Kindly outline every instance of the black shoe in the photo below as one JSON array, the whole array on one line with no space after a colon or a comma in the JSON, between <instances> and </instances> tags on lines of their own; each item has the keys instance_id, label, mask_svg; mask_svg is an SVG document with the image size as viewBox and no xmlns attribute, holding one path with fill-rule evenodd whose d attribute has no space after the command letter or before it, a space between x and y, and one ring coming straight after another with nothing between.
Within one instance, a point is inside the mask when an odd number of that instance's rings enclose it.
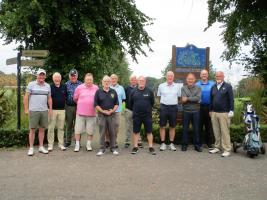
<instances>
[{"instance_id":1,"label":"black shoe","mask_svg":"<svg viewBox=\"0 0 267 200\"><path fill-rule=\"evenodd\" d=\"M105 147L108 148L110 147L110 143L109 142L105 142Z\"/></svg>"},{"instance_id":2,"label":"black shoe","mask_svg":"<svg viewBox=\"0 0 267 200\"><path fill-rule=\"evenodd\" d=\"M70 142L66 142L64 145L65 148L66 146L66 148L70 146L72 144Z\"/></svg>"},{"instance_id":3,"label":"black shoe","mask_svg":"<svg viewBox=\"0 0 267 200\"><path fill-rule=\"evenodd\" d=\"M125 143L124 147L127 148L129 148L130 144L129 143Z\"/></svg>"},{"instance_id":4,"label":"black shoe","mask_svg":"<svg viewBox=\"0 0 267 200\"><path fill-rule=\"evenodd\" d=\"M138 143L138 147L141 148L143 148L143 144L142 143Z\"/></svg>"},{"instance_id":5,"label":"black shoe","mask_svg":"<svg viewBox=\"0 0 267 200\"><path fill-rule=\"evenodd\" d=\"M187 146L183 145L181 148L181 151L187 151Z\"/></svg>"},{"instance_id":6,"label":"black shoe","mask_svg":"<svg viewBox=\"0 0 267 200\"><path fill-rule=\"evenodd\" d=\"M134 147L132 150L131 154L137 154L139 150L138 147Z\"/></svg>"},{"instance_id":7,"label":"black shoe","mask_svg":"<svg viewBox=\"0 0 267 200\"><path fill-rule=\"evenodd\" d=\"M149 147L149 153L152 155L156 155L155 149L153 147Z\"/></svg>"},{"instance_id":8,"label":"black shoe","mask_svg":"<svg viewBox=\"0 0 267 200\"><path fill-rule=\"evenodd\" d=\"M200 152L202 152L202 148L198 146L195 146L194 150L195 148L195 151Z\"/></svg>"}]
</instances>

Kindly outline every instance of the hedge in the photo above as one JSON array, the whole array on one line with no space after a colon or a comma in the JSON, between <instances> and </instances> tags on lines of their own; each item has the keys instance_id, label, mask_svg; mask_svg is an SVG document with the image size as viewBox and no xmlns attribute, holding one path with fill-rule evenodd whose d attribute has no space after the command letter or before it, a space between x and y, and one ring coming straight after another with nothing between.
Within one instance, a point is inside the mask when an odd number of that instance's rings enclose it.
<instances>
[{"instance_id":1,"label":"hedge","mask_svg":"<svg viewBox=\"0 0 267 200\"><path fill-rule=\"evenodd\" d=\"M0 148L6 147L19 146L27 146L28 144L28 134L29 130L25 129L19 130L21 131L6 129L0 129ZM244 126L232 125L231 126L230 133L231 137L231 141L242 142L243 139L245 135ZM182 127L177 125L176 130L175 144L180 144L182 140ZM154 124L153 128L154 142L159 143L160 141L159 126ZM265 124L266 125L261 125L260 129L262 140L267 143L267 125ZM189 133L190 141L192 141L192 131L191 129ZM144 132L142 128L141 134L144 139L146 138ZM35 144L38 144L38 138L37 133L35 139ZM45 138L45 143L47 143L46 136ZM166 128L166 132L168 132L168 128Z\"/></svg>"}]
</instances>

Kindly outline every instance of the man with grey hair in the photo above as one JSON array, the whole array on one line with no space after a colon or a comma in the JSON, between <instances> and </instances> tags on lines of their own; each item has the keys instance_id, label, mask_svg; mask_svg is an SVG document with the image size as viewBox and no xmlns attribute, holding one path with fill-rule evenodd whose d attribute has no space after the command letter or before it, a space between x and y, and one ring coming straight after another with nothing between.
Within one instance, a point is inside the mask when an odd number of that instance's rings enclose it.
<instances>
[{"instance_id":1,"label":"man with grey hair","mask_svg":"<svg viewBox=\"0 0 267 200\"><path fill-rule=\"evenodd\" d=\"M232 86L224 81L224 74L221 70L216 73L216 83L211 89L211 97L210 112L213 130L215 138L215 148L209 151L212 154L220 152L222 149L223 153L221 155L222 157L226 157L230 156L231 147L230 134L230 120L234 115L234 98L233 93Z\"/></svg>"},{"instance_id":2,"label":"man with grey hair","mask_svg":"<svg viewBox=\"0 0 267 200\"><path fill-rule=\"evenodd\" d=\"M39 128L39 152L47 155L48 151L43 147L44 133L45 130L48 126L48 119L52 114L52 105L51 90L49 84L45 82L46 74L45 70L39 69L37 72L37 77L36 81L33 81L28 84L24 98L24 108L25 114L29 114L29 126L30 130L29 135L29 141L30 147L28 151L28 156L34 156L34 147L33 149L35 134L35 129Z\"/></svg>"},{"instance_id":3,"label":"man with grey hair","mask_svg":"<svg viewBox=\"0 0 267 200\"><path fill-rule=\"evenodd\" d=\"M63 151L67 149L64 146L64 134L65 114L65 107L67 91L66 89L66 85L61 83L62 78L60 73L56 72L57 73L54 73L52 77L54 83L50 85L51 89L52 105L53 113L51 117L50 119L49 117L48 136L48 151L52 151L53 150L54 138L54 130L56 126L57 128L58 147Z\"/></svg>"},{"instance_id":4,"label":"man with grey hair","mask_svg":"<svg viewBox=\"0 0 267 200\"><path fill-rule=\"evenodd\" d=\"M67 94L65 111L66 117L65 115L66 123L66 132L65 147L66 147L70 146L73 138L74 132L74 127L76 115L76 110L77 106L73 99L74 94L75 90L78 86L82 84L82 82L78 80L78 73L76 69L72 69L69 73L69 81L66 82Z\"/></svg>"}]
</instances>

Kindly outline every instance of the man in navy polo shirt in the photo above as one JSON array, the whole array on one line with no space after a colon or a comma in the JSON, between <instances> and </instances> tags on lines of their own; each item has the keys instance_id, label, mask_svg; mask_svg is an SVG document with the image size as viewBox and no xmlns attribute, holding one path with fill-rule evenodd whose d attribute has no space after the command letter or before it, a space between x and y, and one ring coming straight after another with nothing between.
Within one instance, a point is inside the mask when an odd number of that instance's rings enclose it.
<instances>
[{"instance_id":1,"label":"man in navy polo shirt","mask_svg":"<svg viewBox=\"0 0 267 200\"><path fill-rule=\"evenodd\" d=\"M201 134L203 131L204 126L205 128L205 134L204 139L205 137L205 143L207 144L208 148L211 148L213 143L211 119L209 115L210 99L210 95L212 86L214 85L214 81L208 80L208 77L209 75L207 70L202 70L200 74L200 80L195 84L201 88L201 92L200 111L200 130L199 128L200 134L200 143L202 138Z\"/></svg>"}]
</instances>

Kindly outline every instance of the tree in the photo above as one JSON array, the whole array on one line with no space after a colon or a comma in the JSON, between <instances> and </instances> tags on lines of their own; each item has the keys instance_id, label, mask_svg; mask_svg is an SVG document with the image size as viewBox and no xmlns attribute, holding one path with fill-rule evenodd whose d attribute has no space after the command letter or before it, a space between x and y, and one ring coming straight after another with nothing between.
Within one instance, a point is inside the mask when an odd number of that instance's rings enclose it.
<instances>
[{"instance_id":1,"label":"tree","mask_svg":"<svg viewBox=\"0 0 267 200\"><path fill-rule=\"evenodd\" d=\"M99 71L104 71L109 70L110 65L114 66L113 57L117 57L116 61L126 62L123 52L129 53L135 61L138 54L146 54L141 47L146 46L151 50L149 46L152 39L145 30L143 26L150 25L153 20L137 9L134 0L101 0L97 1L91 0L48 0L44 1L32 0L3 0L0 4L0 32L7 45L13 41L22 43L25 49L47 49L51 52L46 63L46 68L48 72L58 71L67 74L70 69L74 67L82 74L86 72L91 72L94 74Z\"/></svg>"},{"instance_id":2,"label":"tree","mask_svg":"<svg viewBox=\"0 0 267 200\"><path fill-rule=\"evenodd\" d=\"M224 29L222 33L223 37L223 41L227 48L223 53L222 57L228 61L237 61L244 65L252 74L257 75L261 77L263 81L267 83L267 12L266 1L264 0L208 0L209 13L208 20L208 25L207 29L212 26L215 22L219 22L223 24ZM249 45L252 47L249 55L243 52L241 47Z\"/></svg>"}]
</instances>

